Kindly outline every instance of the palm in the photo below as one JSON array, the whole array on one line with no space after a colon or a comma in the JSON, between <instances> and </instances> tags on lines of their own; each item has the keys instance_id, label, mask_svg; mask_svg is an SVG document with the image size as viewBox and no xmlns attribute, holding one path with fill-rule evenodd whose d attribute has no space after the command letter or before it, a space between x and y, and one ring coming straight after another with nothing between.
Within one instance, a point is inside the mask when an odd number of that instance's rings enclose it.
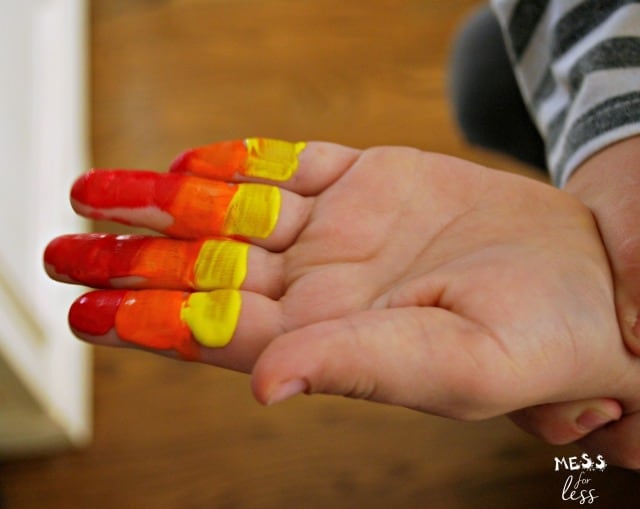
<instances>
[{"instance_id":1,"label":"palm","mask_svg":"<svg viewBox=\"0 0 640 509\"><path fill-rule=\"evenodd\" d=\"M388 331L390 344L401 330L405 336L395 344L410 358L429 353L428 365L439 364L463 385L491 374L495 384L487 388L496 400L496 413L516 408L529 396L528 404L586 396L589 388L582 384L583 394L554 392L585 372L597 378L595 361L620 342L613 310L607 263L589 214L575 202L548 187L495 172L488 172L454 159L399 150L365 155L342 179L317 197L308 225L285 255L285 292L281 300L288 330L325 320L347 317L352 323L373 335L379 327ZM429 343L447 336L449 343L434 350ZM388 161L379 160L394 157L397 170L390 173ZM541 375L531 388L531 374L537 372ZM435 411L450 413L448 402ZM369 387L354 387L353 391L369 392ZM391 307L394 312L374 312ZM456 336L451 330L468 332ZM429 337L435 331L441 338ZM589 349L579 347L588 342Z\"/></svg>"},{"instance_id":2,"label":"palm","mask_svg":"<svg viewBox=\"0 0 640 509\"><path fill-rule=\"evenodd\" d=\"M474 418L502 413L538 403L591 397L607 375L599 366L627 373L631 363L619 340L607 261L589 213L570 197L541 184L477 167L456 159L404 149L376 149L359 154L333 145L310 145L308 159L294 179L281 184L285 194L277 228L268 237L252 241L270 262L249 268L242 311L233 342L224 349L201 348L201 361L249 371L259 359L257 392L268 391L268 380L278 371L296 371L307 380L315 380L323 369L330 373L308 390L356 395L458 417ZM613 386L611 395L627 398ZM429 384L428 392L413 389ZM345 362L336 361L332 356L344 356ZM288 349L286 358L277 353ZM295 336L298 350L291 346Z\"/></svg>"}]
</instances>

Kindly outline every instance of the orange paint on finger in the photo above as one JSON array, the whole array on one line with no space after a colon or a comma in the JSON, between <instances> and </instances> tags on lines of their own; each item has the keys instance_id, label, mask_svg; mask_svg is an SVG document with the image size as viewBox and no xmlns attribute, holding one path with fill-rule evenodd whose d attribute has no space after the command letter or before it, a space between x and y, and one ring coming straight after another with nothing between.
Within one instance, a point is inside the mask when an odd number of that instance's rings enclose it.
<instances>
[{"instance_id":1,"label":"orange paint on finger","mask_svg":"<svg viewBox=\"0 0 640 509\"><path fill-rule=\"evenodd\" d=\"M152 239L136 256L130 270L130 275L145 278L147 282L153 282L153 287L178 288L201 290L226 289L239 289L244 281L248 268L248 256L249 244L225 239L214 239L198 242L184 242L167 239Z\"/></svg>"},{"instance_id":2,"label":"orange paint on finger","mask_svg":"<svg viewBox=\"0 0 640 509\"><path fill-rule=\"evenodd\" d=\"M212 348L222 347L228 344L234 336L241 310L241 294L236 290L223 290L189 293L166 290L144 290L138 291L116 290L99 290L87 294L76 300L69 311L69 324L79 334L91 336L103 336L113 330L121 340L146 348L158 350L173 350L186 360L197 360L201 346Z\"/></svg>"},{"instance_id":3,"label":"orange paint on finger","mask_svg":"<svg viewBox=\"0 0 640 509\"><path fill-rule=\"evenodd\" d=\"M164 210L170 214L174 220L172 224L163 231L170 235L185 236L191 238L205 237L222 233L226 215L230 204L238 189L238 185L192 177L183 182L177 191L174 199Z\"/></svg>"},{"instance_id":4,"label":"orange paint on finger","mask_svg":"<svg viewBox=\"0 0 640 509\"><path fill-rule=\"evenodd\" d=\"M206 177L225 180L231 180L237 175L242 175L282 182L290 180L297 170L299 165L299 156L306 146L305 142L291 142L266 138L248 138L244 140L239 140L220 142L188 150L177 158L171 166L171 172L189 173Z\"/></svg>"},{"instance_id":5,"label":"orange paint on finger","mask_svg":"<svg viewBox=\"0 0 640 509\"><path fill-rule=\"evenodd\" d=\"M188 231L189 237L209 237L213 232L220 235L265 238L271 234L275 227L279 216L281 201L280 190L276 187L252 183L234 184L193 178L183 184L171 205L166 209L175 219L174 223L164 231L168 234L183 235Z\"/></svg>"},{"instance_id":6,"label":"orange paint on finger","mask_svg":"<svg viewBox=\"0 0 640 509\"><path fill-rule=\"evenodd\" d=\"M165 290L148 290L139 292L128 292L121 302L116 314L114 322L116 332L122 339L142 346L160 350L174 350L186 357L191 358L194 351L191 332L185 322L181 320L180 315L185 298L184 293Z\"/></svg>"},{"instance_id":7,"label":"orange paint on finger","mask_svg":"<svg viewBox=\"0 0 640 509\"><path fill-rule=\"evenodd\" d=\"M170 168L170 172L185 173L191 173L195 175L223 180L230 180L237 174L244 174L244 169L247 158L247 150L243 140L233 140L220 142L198 148L188 150L179 156L172 164Z\"/></svg>"},{"instance_id":8,"label":"orange paint on finger","mask_svg":"<svg viewBox=\"0 0 640 509\"><path fill-rule=\"evenodd\" d=\"M193 266L202 247L203 242L188 242L162 238L148 238L146 243L133 255L126 274L119 276L128 278L133 277L140 278L140 287L176 288L193 289Z\"/></svg>"}]
</instances>

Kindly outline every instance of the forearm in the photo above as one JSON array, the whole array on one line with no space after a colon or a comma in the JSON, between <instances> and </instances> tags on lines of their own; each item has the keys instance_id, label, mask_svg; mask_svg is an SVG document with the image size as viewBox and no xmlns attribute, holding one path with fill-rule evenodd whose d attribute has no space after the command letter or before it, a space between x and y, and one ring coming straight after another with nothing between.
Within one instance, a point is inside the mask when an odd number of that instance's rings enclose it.
<instances>
[{"instance_id":1,"label":"forearm","mask_svg":"<svg viewBox=\"0 0 640 509\"><path fill-rule=\"evenodd\" d=\"M626 230L620 221L634 226L637 222L637 216L626 218L633 210L640 188L640 136L635 136L621 141L608 147L597 153L587 160L576 170L566 186L566 190L579 198L590 207L599 221L605 220L607 216L615 215L621 230Z\"/></svg>"}]
</instances>

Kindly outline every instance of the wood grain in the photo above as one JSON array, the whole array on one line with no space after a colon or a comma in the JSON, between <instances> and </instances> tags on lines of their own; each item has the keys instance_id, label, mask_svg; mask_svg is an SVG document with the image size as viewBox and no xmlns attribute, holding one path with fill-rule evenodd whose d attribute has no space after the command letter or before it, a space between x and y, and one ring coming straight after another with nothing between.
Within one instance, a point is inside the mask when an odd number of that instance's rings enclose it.
<instances>
[{"instance_id":1,"label":"wood grain","mask_svg":"<svg viewBox=\"0 0 640 509\"><path fill-rule=\"evenodd\" d=\"M566 473L553 472L554 456L576 454L577 448L547 446L519 431L503 418L481 423L459 423L402 409L326 397L301 397L275 408L262 408L251 399L246 376L202 366L177 363L140 352L97 349L95 360L95 440L87 450L0 465L1 509L146 508L163 509L232 508L506 508L573 507L560 499ZM446 97L446 71L449 46L462 17L479 2L468 0L310 0L94 0L92 4L92 144L95 166L165 169L174 155L188 147L222 139L259 135L295 139L324 139L361 147L382 144L404 144L457 155L505 169L530 172L514 162L465 146L454 128ZM640 482L635 474L611 468L592 476L600 507L637 507Z\"/></svg>"}]
</instances>

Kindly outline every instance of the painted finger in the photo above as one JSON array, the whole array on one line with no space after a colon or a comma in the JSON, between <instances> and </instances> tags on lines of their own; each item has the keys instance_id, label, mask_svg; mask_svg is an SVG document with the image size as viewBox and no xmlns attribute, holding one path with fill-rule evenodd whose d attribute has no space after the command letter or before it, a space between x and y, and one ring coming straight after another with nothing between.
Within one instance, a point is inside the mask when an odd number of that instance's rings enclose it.
<instances>
[{"instance_id":1,"label":"painted finger","mask_svg":"<svg viewBox=\"0 0 640 509\"><path fill-rule=\"evenodd\" d=\"M81 284L98 288L130 288L134 289L153 288L192 290L243 289L278 298L282 291L282 270L279 257L256 246L223 238L194 241L183 241L167 238L136 235L87 234L62 235L49 243L44 254L45 269L51 277L60 281Z\"/></svg>"},{"instance_id":2,"label":"painted finger","mask_svg":"<svg viewBox=\"0 0 640 509\"><path fill-rule=\"evenodd\" d=\"M106 170L94 170L79 178L72 187L71 196L72 206L77 213L95 219L104 219L132 225L147 227L176 238L193 239L220 236L244 239L271 249L284 249L293 241L306 221L311 205L309 199L271 185L252 183L230 183L179 174L162 174L150 171Z\"/></svg>"},{"instance_id":3,"label":"painted finger","mask_svg":"<svg viewBox=\"0 0 640 509\"><path fill-rule=\"evenodd\" d=\"M320 142L290 142L265 138L248 138L243 140L223 141L187 150L174 161L170 168L170 172L185 173L217 180L270 182L303 195L314 195L327 187L348 169L360 155L361 151L336 144Z\"/></svg>"},{"instance_id":4,"label":"painted finger","mask_svg":"<svg viewBox=\"0 0 640 509\"><path fill-rule=\"evenodd\" d=\"M237 370L249 371L258 355L270 339L281 332L279 303L258 294L234 290L221 290L194 293L166 290L97 290L84 295L74 302L69 310L69 323L72 330L78 337L94 344L135 347L192 361L206 362Z\"/></svg>"}]
</instances>

